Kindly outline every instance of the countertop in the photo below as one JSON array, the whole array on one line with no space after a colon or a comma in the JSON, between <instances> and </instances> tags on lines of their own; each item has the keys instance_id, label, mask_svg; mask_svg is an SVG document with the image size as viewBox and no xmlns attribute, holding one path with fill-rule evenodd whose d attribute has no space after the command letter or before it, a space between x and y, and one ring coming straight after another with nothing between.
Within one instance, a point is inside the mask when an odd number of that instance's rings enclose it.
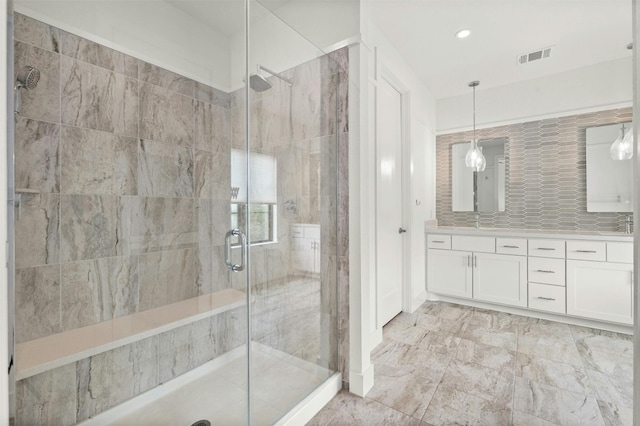
<instances>
[{"instance_id":1,"label":"countertop","mask_svg":"<svg viewBox=\"0 0 640 426\"><path fill-rule=\"evenodd\" d=\"M482 227L478 228L470 227L438 226L433 226L427 223L425 226L425 232L431 234L473 235L484 236L500 236L511 237L534 238L573 239L597 240L608 241L633 242L633 235L620 232L579 231L573 230L537 230L510 228L494 228Z\"/></svg>"}]
</instances>

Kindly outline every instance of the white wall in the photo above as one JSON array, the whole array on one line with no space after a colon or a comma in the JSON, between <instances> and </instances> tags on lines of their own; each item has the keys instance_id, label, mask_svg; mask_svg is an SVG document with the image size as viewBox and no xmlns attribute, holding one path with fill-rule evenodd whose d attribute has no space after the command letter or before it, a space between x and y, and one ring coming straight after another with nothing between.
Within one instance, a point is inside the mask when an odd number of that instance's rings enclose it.
<instances>
[{"instance_id":1,"label":"white wall","mask_svg":"<svg viewBox=\"0 0 640 426\"><path fill-rule=\"evenodd\" d=\"M231 84L230 51L229 38L164 1L40 1L20 0L15 3L15 10L19 12L151 63L222 90L229 91Z\"/></svg>"},{"instance_id":2,"label":"white wall","mask_svg":"<svg viewBox=\"0 0 640 426\"><path fill-rule=\"evenodd\" d=\"M482 90L482 81L476 92L476 125L480 128L544 118L571 115L576 113L608 109L631 105L633 91L632 76L632 61L630 56L623 59L612 61L515 84ZM469 88L469 94L437 100L437 122L436 129L439 134L465 130L472 127L472 92Z\"/></svg>"},{"instance_id":3,"label":"white wall","mask_svg":"<svg viewBox=\"0 0 640 426\"><path fill-rule=\"evenodd\" d=\"M337 45L359 34L359 10L360 4L359 0L297 0L289 1L280 6L280 1L272 2L268 0L261 0L261 3L313 44L319 47L324 51L333 50L333 46Z\"/></svg>"},{"instance_id":4,"label":"white wall","mask_svg":"<svg viewBox=\"0 0 640 426\"><path fill-rule=\"evenodd\" d=\"M435 99L404 59L370 20L364 19L362 40L376 55L378 69L384 67L403 85L409 98L409 141L405 158L408 167L405 206L408 216L407 234L410 240L411 255L407 262L410 292L406 296L403 309L411 313L426 300L425 279L425 247L424 222L435 217L435 141L436 107ZM371 137L366 143L373 144ZM369 166L375 170L375 163ZM376 301L372 300L373 308ZM380 77L376 74L374 80ZM374 334L378 329L372 329ZM369 108L374 108L370 103Z\"/></svg>"}]
</instances>

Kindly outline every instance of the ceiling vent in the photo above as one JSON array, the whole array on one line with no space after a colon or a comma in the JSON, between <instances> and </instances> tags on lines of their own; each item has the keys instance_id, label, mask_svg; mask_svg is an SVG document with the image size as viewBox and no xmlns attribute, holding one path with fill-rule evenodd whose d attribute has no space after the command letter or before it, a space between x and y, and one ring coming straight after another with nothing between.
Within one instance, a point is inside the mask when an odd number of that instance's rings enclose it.
<instances>
[{"instance_id":1,"label":"ceiling vent","mask_svg":"<svg viewBox=\"0 0 640 426\"><path fill-rule=\"evenodd\" d=\"M523 54L518 56L518 63L521 65L531 62L539 60L546 59L550 57L552 48L548 47L549 48L545 48L531 52Z\"/></svg>"}]
</instances>

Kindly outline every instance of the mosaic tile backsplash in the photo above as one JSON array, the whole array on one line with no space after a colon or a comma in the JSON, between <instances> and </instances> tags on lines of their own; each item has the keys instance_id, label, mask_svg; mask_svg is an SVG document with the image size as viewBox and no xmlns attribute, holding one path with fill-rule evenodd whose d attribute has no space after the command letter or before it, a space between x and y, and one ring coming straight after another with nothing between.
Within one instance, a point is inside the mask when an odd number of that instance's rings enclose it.
<instances>
[{"instance_id":1,"label":"mosaic tile backsplash","mask_svg":"<svg viewBox=\"0 0 640 426\"><path fill-rule=\"evenodd\" d=\"M504 212L480 213L481 226L508 228L602 231L625 231L625 213L589 213L586 208L586 128L602 125L632 121L632 108L619 108L610 110L528 122L477 130L478 139L508 137L508 142L505 148L506 168L506 208ZM436 215L439 226L475 226L474 212L452 212L451 157L451 144L472 140L472 130L438 136L436 140Z\"/></svg>"}]
</instances>

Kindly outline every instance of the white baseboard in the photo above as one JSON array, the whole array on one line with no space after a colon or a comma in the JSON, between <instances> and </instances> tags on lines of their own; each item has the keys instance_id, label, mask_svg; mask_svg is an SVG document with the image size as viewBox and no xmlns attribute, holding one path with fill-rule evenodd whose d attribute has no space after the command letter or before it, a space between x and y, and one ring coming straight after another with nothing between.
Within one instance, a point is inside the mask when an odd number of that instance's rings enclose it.
<instances>
[{"instance_id":1,"label":"white baseboard","mask_svg":"<svg viewBox=\"0 0 640 426\"><path fill-rule=\"evenodd\" d=\"M374 381L374 365L370 365L365 371L361 373L350 370L349 373L349 392L361 397L365 397L369 390L373 387Z\"/></svg>"}]
</instances>

